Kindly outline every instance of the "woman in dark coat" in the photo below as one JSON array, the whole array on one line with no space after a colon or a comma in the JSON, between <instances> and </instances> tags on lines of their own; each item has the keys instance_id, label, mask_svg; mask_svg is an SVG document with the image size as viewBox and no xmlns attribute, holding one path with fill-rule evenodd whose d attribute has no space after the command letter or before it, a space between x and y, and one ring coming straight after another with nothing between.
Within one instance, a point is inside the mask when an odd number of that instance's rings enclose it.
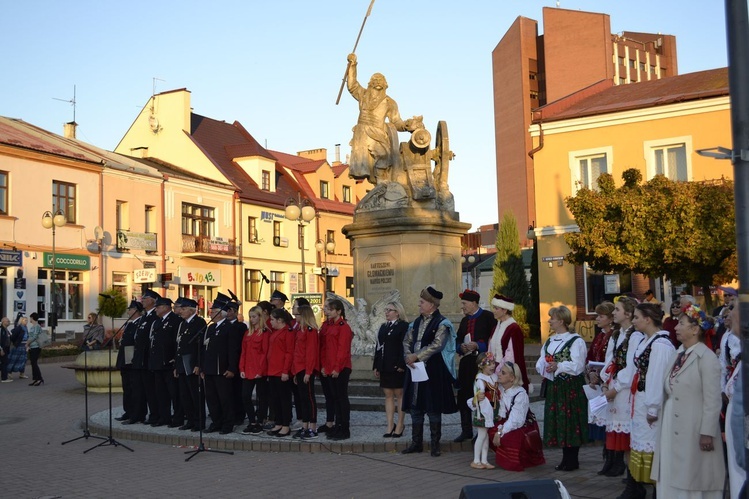
<instances>
[{"instance_id":1,"label":"woman in dark coat","mask_svg":"<svg viewBox=\"0 0 749 499\"><path fill-rule=\"evenodd\" d=\"M15 328L11 332L11 339L12 347L10 352L6 369L9 375L15 372L19 372L19 379L26 379L29 377L25 375L25 367L27 360L27 343L28 339L27 318L22 316L17 319Z\"/></svg>"},{"instance_id":2,"label":"woman in dark coat","mask_svg":"<svg viewBox=\"0 0 749 499\"><path fill-rule=\"evenodd\" d=\"M400 302L391 302L386 304L384 309L386 321L379 329L373 365L374 375L379 378L381 387L385 395L385 403L388 432L383 435L384 438L397 438L402 436L405 420L405 414L402 408L402 399L406 368L403 353L403 339L408 329L408 324L404 309ZM396 404L396 398L398 407L398 422L394 425L394 416Z\"/></svg>"}]
</instances>

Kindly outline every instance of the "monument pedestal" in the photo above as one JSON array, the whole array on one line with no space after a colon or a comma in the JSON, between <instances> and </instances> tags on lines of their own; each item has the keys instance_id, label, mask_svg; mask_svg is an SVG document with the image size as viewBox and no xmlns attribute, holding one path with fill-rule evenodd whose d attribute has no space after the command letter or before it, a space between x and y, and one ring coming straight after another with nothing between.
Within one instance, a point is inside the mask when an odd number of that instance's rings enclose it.
<instances>
[{"instance_id":1,"label":"monument pedestal","mask_svg":"<svg viewBox=\"0 0 749 499\"><path fill-rule=\"evenodd\" d=\"M456 323L462 317L459 298L461 278L461 238L472 225L458 221L458 213L413 207L404 207L355 213L353 223L344 227L343 232L351 242L354 266L354 295L358 298L365 298L369 307L393 289L399 289L402 303L410 321L417 317L419 294L425 286L432 284L445 295L439 309L444 316Z\"/></svg>"}]
</instances>

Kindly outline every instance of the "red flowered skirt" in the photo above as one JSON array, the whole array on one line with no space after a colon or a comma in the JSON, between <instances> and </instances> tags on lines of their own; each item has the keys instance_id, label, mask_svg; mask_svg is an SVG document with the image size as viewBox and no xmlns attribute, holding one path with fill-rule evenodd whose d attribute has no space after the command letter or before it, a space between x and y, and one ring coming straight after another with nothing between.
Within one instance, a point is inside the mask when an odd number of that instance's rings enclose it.
<instances>
[{"instance_id":1,"label":"red flowered skirt","mask_svg":"<svg viewBox=\"0 0 749 499\"><path fill-rule=\"evenodd\" d=\"M518 429L512 431L502 436L499 447L493 446L493 439L497 431L496 427L488 429L490 446L491 450L495 452L495 460L498 467L510 471L522 471L526 468L545 464L545 459L543 453L543 446L540 438L538 425L534 420L532 423ZM535 431L535 435L529 438L528 433Z\"/></svg>"},{"instance_id":2,"label":"red flowered skirt","mask_svg":"<svg viewBox=\"0 0 749 499\"><path fill-rule=\"evenodd\" d=\"M560 375L552 382L547 382L547 390L544 413L544 444L548 447L577 447L587 442L587 419L588 402L583 389L584 377L582 374L576 376Z\"/></svg>"}]
</instances>

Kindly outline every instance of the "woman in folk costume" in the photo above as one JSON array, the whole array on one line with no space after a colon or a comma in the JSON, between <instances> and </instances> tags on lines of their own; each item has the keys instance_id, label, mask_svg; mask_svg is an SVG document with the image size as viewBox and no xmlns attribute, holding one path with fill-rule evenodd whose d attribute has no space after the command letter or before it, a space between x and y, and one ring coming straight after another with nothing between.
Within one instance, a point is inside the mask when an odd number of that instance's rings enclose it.
<instances>
[{"instance_id":1,"label":"woman in folk costume","mask_svg":"<svg viewBox=\"0 0 749 499\"><path fill-rule=\"evenodd\" d=\"M495 451L495 460L497 465L506 470L513 471L522 471L526 468L545 464L542 441L539 435L539 428L534 414L530 409L530 402L527 392L523 389L519 365L508 360L501 369L498 376L498 380L502 396L499 405L499 421L496 427L489 430L489 434Z\"/></svg>"},{"instance_id":2,"label":"woman in folk costume","mask_svg":"<svg viewBox=\"0 0 749 499\"><path fill-rule=\"evenodd\" d=\"M579 468L578 454L580 446L587 442L587 416L588 402L583 390L585 361L587 354L585 341L580 335L569 329L572 319L571 311L565 305L549 309L549 323L552 334L542 348L540 356L536 364L536 369L546 380L547 385L544 412L544 442L547 447L561 447L563 451L563 460L554 468L559 471L572 471Z\"/></svg>"},{"instance_id":3,"label":"woman in folk costume","mask_svg":"<svg viewBox=\"0 0 749 499\"><path fill-rule=\"evenodd\" d=\"M663 312L659 304L641 303L636 306L632 321L634 328L646 335L634 350L634 364L636 369L630 389L633 398L630 411L632 418L630 441L631 448L625 489L618 499L642 499L646 497L645 483L653 483L650 478L656 444L661 424L661 415L664 396L663 379L672 364L674 356L674 348L669 338L668 332L661 329Z\"/></svg>"},{"instance_id":4,"label":"woman in folk costume","mask_svg":"<svg viewBox=\"0 0 749 499\"><path fill-rule=\"evenodd\" d=\"M606 364L609 341L616 327L613 318L614 304L605 300L595 307L596 317L595 322L597 331L588 349L586 363L589 367L591 362ZM606 411L589 411L588 419L589 439L592 443L602 441L605 445L606 431ZM590 388L597 388L602 384L599 375L601 369L588 368L587 379ZM604 445L604 458L608 454Z\"/></svg>"},{"instance_id":5,"label":"woman in folk costume","mask_svg":"<svg viewBox=\"0 0 749 499\"><path fill-rule=\"evenodd\" d=\"M734 434L736 431L731 423L731 415L737 402L734 399L735 392L741 388L737 384L738 378L741 377L742 365L740 361L740 355L741 343L739 342L738 346L739 352L736 352L736 363L728 376L723 392L729 401L725 413L726 417L725 428L725 439L727 450L727 470L729 475L730 493L731 499L738 499L742 487L746 479L746 471L738 464L736 456L736 451L744 451L741 447L736 448ZM726 320L727 330L723 335L729 335L738 338L740 334L739 325L739 308L737 303L731 307L728 318ZM739 443L744 439L738 438Z\"/></svg>"},{"instance_id":6,"label":"woman in folk costume","mask_svg":"<svg viewBox=\"0 0 749 499\"><path fill-rule=\"evenodd\" d=\"M488 351L493 354L497 362L497 373L507 361L516 363L520 368L523 388L530 393L530 387L525 362L523 331L512 316L515 304L511 298L496 294L491 302L494 315L498 322L489 344Z\"/></svg>"},{"instance_id":7,"label":"woman in folk costume","mask_svg":"<svg viewBox=\"0 0 749 499\"><path fill-rule=\"evenodd\" d=\"M636 330L632 323L637 300L630 297L622 296L617 298L613 313L613 319L619 327L610 338L607 351L606 362L601 374L603 382L602 390L608 401L605 464L598 474L613 477L622 475L626 471L625 454L630 451L631 416L632 402L631 385L636 369L634 363L634 354L637 347L644 338L644 334Z\"/></svg>"},{"instance_id":8,"label":"woman in folk costume","mask_svg":"<svg viewBox=\"0 0 749 499\"><path fill-rule=\"evenodd\" d=\"M718 499L724 497L725 468L722 450L719 419L721 406L720 391L720 367L717 357L705 343L713 328L712 320L698 306L690 305L684 308L676 329L677 338L682 343L677 352L676 358L669 363L664 376L658 379L661 391L665 391L665 399L661 417L663 424L650 478L657 481L656 487L657 497L680 499L713 498Z\"/></svg>"},{"instance_id":9,"label":"woman in folk costume","mask_svg":"<svg viewBox=\"0 0 749 499\"><path fill-rule=\"evenodd\" d=\"M473 424L477 429L477 438L474 444L474 459L470 466L476 469L492 469L496 467L488 462L488 454L489 444L488 429L494 427L498 418L498 405L499 401L498 378L495 372L496 364L492 353L481 353L477 358L477 364L479 371L475 378L473 387L474 391L474 396L466 401L467 405L473 412Z\"/></svg>"}]
</instances>

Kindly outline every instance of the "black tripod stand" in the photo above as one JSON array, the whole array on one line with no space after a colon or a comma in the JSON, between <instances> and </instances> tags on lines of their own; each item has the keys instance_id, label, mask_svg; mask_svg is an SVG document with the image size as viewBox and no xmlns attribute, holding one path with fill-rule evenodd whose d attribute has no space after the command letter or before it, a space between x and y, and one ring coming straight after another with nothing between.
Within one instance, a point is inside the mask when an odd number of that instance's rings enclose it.
<instances>
[{"instance_id":1,"label":"black tripod stand","mask_svg":"<svg viewBox=\"0 0 749 499\"><path fill-rule=\"evenodd\" d=\"M108 345L108 380L109 424L109 430L108 437L104 439L105 441L83 452L86 453L96 448L106 446L121 446L134 453L134 450L127 446L119 442L113 438L113 431L112 396L112 351L114 344L113 340L126 324L131 320L135 313L133 313L123 325L112 337ZM100 295L107 297L112 298L108 295Z\"/></svg>"},{"instance_id":2,"label":"black tripod stand","mask_svg":"<svg viewBox=\"0 0 749 499\"><path fill-rule=\"evenodd\" d=\"M205 406L204 381L198 373L198 394L199 416L198 429L199 427L199 443L196 449L189 451L184 453L190 455L185 460L185 463L202 452L216 453L233 455L234 451L227 451L206 449L203 439L203 433ZM190 341L196 341L207 333L208 323L203 330L197 333L195 337ZM204 345L198 345L197 365L200 366L201 362L201 351ZM220 310L218 313L211 317L211 324L215 319L220 314Z\"/></svg>"},{"instance_id":3,"label":"black tripod stand","mask_svg":"<svg viewBox=\"0 0 749 499\"><path fill-rule=\"evenodd\" d=\"M92 435L89 430L88 401L88 374L87 353L88 349L85 347L83 351L84 355L84 409L85 413L83 435L61 443L63 445L82 439L86 439L91 438L96 439L107 440L103 437ZM98 323L99 310L96 311L94 323ZM86 339L85 336L83 341L85 346Z\"/></svg>"},{"instance_id":4,"label":"black tripod stand","mask_svg":"<svg viewBox=\"0 0 749 499\"><path fill-rule=\"evenodd\" d=\"M80 436L61 443L63 445L82 439L86 439L90 438L104 440L106 439L103 437L92 435L89 430L88 418L88 375L87 354L87 350L84 349L84 401L85 413L83 435Z\"/></svg>"}]
</instances>

